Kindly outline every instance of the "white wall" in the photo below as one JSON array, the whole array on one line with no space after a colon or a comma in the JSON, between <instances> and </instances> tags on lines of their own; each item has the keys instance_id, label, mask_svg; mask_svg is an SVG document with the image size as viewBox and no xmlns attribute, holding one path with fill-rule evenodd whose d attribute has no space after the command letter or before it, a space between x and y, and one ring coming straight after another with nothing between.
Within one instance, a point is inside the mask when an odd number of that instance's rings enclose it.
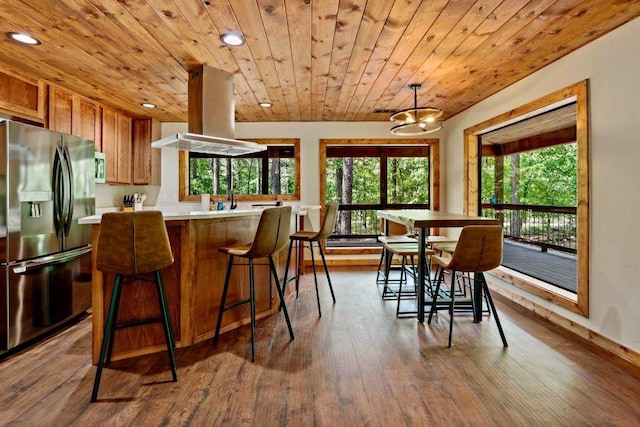
<instances>
[{"instance_id":1,"label":"white wall","mask_svg":"<svg viewBox=\"0 0 640 427\"><path fill-rule=\"evenodd\" d=\"M636 351L640 351L640 234L637 218L640 207L640 197L636 189L640 181L640 45L640 19L636 19L534 74L522 80L447 121L445 125L443 164L444 209L455 212L463 212L463 130L469 127L584 79L589 79L590 138L590 218L591 258L590 275L590 318L586 319L504 283L502 285L616 342Z\"/></svg>"},{"instance_id":2,"label":"white wall","mask_svg":"<svg viewBox=\"0 0 640 427\"><path fill-rule=\"evenodd\" d=\"M248 123L236 123L236 138L250 140L254 138L300 138L301 172L301 204L310 205L316 205L321 204L319 197L320 186L319 181L319 139L357 138L396 138L388 132L392 126L392 122L282 122ZM158 199L158 204L173 204L177 202L178 196L178 153L165 150L162 153L162 185ZM186 130L186 123L164 123L162 129L162 137L168 136L173 133ZM442 131L427 135L430 138L441 138Z\"/></svg>"}]
</instances>

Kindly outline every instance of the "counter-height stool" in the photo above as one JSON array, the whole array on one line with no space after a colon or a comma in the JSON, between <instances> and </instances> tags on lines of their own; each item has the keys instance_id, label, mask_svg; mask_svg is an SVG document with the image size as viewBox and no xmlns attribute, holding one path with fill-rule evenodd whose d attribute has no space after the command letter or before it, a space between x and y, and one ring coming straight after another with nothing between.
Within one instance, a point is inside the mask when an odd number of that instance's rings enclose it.
<instances>
[{"instance_id":1,"label":"counter-height stool","mask_svg":"<svg viewBox=\"0 0 640 427\"><path fill-rule=\"evenodd\" d=\"M316 242L322 260L333 302L335 304L336 300L326 262L322 245L334 230L336 224L339 202L332 202L327 204L325 214L322 225L319 231L299 231L290 236L290 242L286 265L287 265L283 287L286 287L288 281L288 272L292 249L295 244L304 245L308 243L311 254L317 301L319 316L321 318L321 311L317 277L313 247L313 243ZM300 260L298 256L295 275L296 295L297 297L299 292Z\"/></svg>"},{"instance_id":2,"label":"counter-height stool","mask_svg":"<svg viewBox=\"0 0 640 427\"><path fill-rule=\"evenodd\" d=\"M112 212L103 214L101 221L96 250L96 267L99 271L116 274L109 307L91 399L92 402L96 402L106 355L106 364L111 361L115 333L117 329L155 322L162 322L173 381L177 381L176 364L174 354L175 344L161 270L174 262L163 216L160 211L138 211L136 212ZM160 307L160 317L118 324L117 319L123 284L134 286L137 281L149 281L148 276L140 276L146 273L153 273Z\"/></svg>"},{"instance_id":3,"label":"counter-height stool","mask_svg":"<svg viewBox=\"0 0 640 427\"><path fill-rule=\"evenodd\" d=\"M417 243L416 238L409 235L408 228L404 225L392 221L380 220L380 234L377 239L383 246L379 262L376 280L378 284L388 283L388 279L387 274L392 267L391 262L392 255L387 251L386 244L394 244Z\"/></svg>"},{"instance_id":4,"label":"counter-height stool","mask_svg":"<svg viewBox=\"0 0 640 427\"><path fill-rule=\"evenodd\" d=\"M416 269L415 259L419 256L419 251L418 243L386 243L384 246L386 252L390 254L390 260L386 263L385 278L382 299L397 299L396 317L400 317L404 315L416 315L418 311L400 311L401 299L416 299L418 290L418 275ZM390 265L394 255L401 258L401 264L400 275L398 281L398 287L393 289L390 285ZM428 289L431 289L430 268L429 258L435 253L432 249L427 248L425 251L427 270L426 276L428 285ZM409 286L408 278L410 275L413 281L413 286ZM411 267L409 270L409 263Z\"/></svg>"},{"instance_id":5,"label":"counter-height stool","mask_svg":"<svg viewBox=\"0 0 640 427\"><path fill-rule=\"evenodd\" d=\"M475 273L475 280L479 280L481 284L481 289L489 303L497 325L504 347L508 346L505 336L486 281L483 273L496 268L501 264L503 252L503 233L501 225L470 225L463 228L453 254L449 257L435 256L431 258L441 267L438 277L435 292L434 292L428 319L428 324L430 324L435 311L442 307L436 303L440 295L440 291L445 271L451 272L451 284L450 288L448 310L450 318L448 347L451 347L452 339L453 319L455 307L455 285L457 281L457 274L463 273ZM473 301L477 299L472 285L471 300ZM474 307L474 318L479 315L479 307Z\"/></svg>"},{"instance_id":6,"label":"counter-height stool","mask_svg":"<svg viewBox=\"0 0 640 427\"><path fill-rule=\"evenodd\" d=\"M251 341L252 361L255 361L255 293L254 260L258 258L268 258L271 271L280 300L280 306L284 314L291 340L293 340L294 336L284 298L283 289L280 284L274 262L273 255L282 250L287 244L290 232L291 212L291 206L263 209L253 242L245 245L219 248L219 252L226 253L229 257L225 280L213 343L217 343L224 312L243 304L250 303L251 331ZM249 298L226 305L226 299L233 265L249 265ZM234 264L235 257L247 259L249 264Z\"/></svg>"}]
</instances>

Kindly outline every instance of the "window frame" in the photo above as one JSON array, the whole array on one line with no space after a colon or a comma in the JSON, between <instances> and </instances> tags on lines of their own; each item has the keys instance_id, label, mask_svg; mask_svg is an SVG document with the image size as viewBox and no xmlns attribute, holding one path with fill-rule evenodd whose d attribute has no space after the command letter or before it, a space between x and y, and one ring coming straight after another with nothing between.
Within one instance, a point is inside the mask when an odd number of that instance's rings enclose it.
<instances>
[{"instance_id":1,"label":"window frame","mask_svg":"<svg viewBox=\"0 0 640 427\"><path fill-rule=\"evenodd\" d=\"M323 205L326 199L326 177L327 147L336 146L352 147L356 150L356 147L379 146L383 147L404 146L428 146L429 152L429 166L430 196L429 205L431 210L440 210L440 171L439 148L439 139L432 138L428 139L403 138L393 139L320 139L319 144L320 200ZM340 249L333 249L327 248L328 253L340 253ZM367 248L360 248L361 253L367 252ZM358 253L358 250L353 250L348 253Z\"/></svg>"},{"instance_id":2,"label":"window frame","mask_svg":"<svg viewBox=\"0 0 640 427\"><path fill-rule=\"evenodd\" d=\"M300 172L301 167L300 160L300 138L275 138L253 139L250 140L262 145L273 146L294 146L294 165L295 169L294 178L294 194L264 194L256 195L238 194L233 196L239 201L300 201ZM186 202L196 202L200 200L200 195L189 195L189 152L179 152L179 200Z\"/></svg>"},{"instance_id":3,"label":"window frame","mask_svg":"<svg viewBox=\"0 0 640 427\"><path fill-rule=\"evenodd\" d=\"M502 266L493 271L495 276L515 286L589 319L589 188L589 146L588 113L588 79L579 82L473 126L464 130L464 213L476 215L480 212L480 171L478 135L487 129L571 97L575 97L577 105L576 120L576 140L578 147L577 233L578 237L577 260L577 293L572 294L533 278Z\"/></svg>"}]
</instances>

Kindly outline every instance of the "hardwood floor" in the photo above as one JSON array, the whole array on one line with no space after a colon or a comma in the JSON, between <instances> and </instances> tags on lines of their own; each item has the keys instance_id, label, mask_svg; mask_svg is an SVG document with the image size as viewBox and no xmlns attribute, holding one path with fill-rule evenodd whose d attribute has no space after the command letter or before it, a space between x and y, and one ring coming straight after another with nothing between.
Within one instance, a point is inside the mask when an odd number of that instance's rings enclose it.
<instances>
[{"instance_id":1,"label":"hardwood floor","mask_svg":"<svg viewBox=\"0 0 640 427\"><path fill-rule=\"evenodd\" d=\"M173 384L165 353L114 362L104 370L98 403L89 403L95 368L90 362L90 318L24 352L0 362L0 425L74 426L233 425L285 425L296 426L327 425L488 425L515 426L524 425L619 426L640 424L640 370L610 357L558 330L549 323L522 312L509 303L496 301L510 347L504 350L494 321L485 314L482 324L473 324L470 314L455 315L453 348L447 349L448 315L442 312L430 326L417 324L416 319L395 319L395 302L381 300L373 268L342 270L336 267L331 270L337 302L334 306L324 279L321 275L322 318L318 318L312 274L303 275L300 297L289 304L296 340L290 341L282 314L257 322L256 363L250 363L250 338L248 326L223 335L217 348L208 342L176 351L179 381Z\"/></svg>"}]
</instances>

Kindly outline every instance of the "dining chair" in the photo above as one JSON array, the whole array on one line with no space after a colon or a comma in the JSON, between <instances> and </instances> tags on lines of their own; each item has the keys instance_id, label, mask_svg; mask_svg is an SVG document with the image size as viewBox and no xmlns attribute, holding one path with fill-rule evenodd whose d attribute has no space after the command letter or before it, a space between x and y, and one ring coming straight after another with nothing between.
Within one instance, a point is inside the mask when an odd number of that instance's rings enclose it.
<instances>
[{"instance_id":1,"label":"dining chair","mask_svg":"<svg viewBox=\"0 0 640 427\"><path fill-rule=\"evenodd\" d=\"M451 276L448 310L450 318L448 346L451 347L456 294L455 288L459 274L475 273L475 280L480 280L482 290L490 306L496 322L504 347L508 346L490 291L485 278L484 273L501 265L503 250L503 231L501 225L470 225L463 228L456 246L451 256L434 255L431 259L441 267L436 284L436 288L433 295L427 324L430 324L434 313L439 309L438 300L441 296L440 292L444 279L445 271L450 272ZM474 307L474 318L480 315L481 307ZM471 298L472 304L475 298L474 291L472 286Z\"/></svg>"},{"instance_id":2,"label":"dining chair","mask_svg":"<svg viewBox=\"0 0 640 427\"><path fill-rule=\"evenodd\" d=\"M298 231L290 236L289 249L286 264L287 265L284 282L283 289L285 288L289 280L288 275L292 249L295 244L303 246L308 243L311 255L319 317L321 317L321 311L316 268L314 255L313 244L315 242L321 257L334 305L336 301L335 296L326 262L322 245L334 230L337 220L339 202L332 202L326 205L325 215L321 226L318 231ZM292 280L295 278L296 292L296 298L299 293L299 282L301 265L300 264L300 257L297 257L295 276Z\"/></svg>"},{"instance_id":3,"label":"dining chair","mask_svg":"<svg viewBox=\"0 0 640 427\"><path fill-rule=\"evenodd\" d=\"M175 342L161 270L174 262L164 219L161 211L139 211L135 212L110 212L102 215L96 249L96 269L106 273L114 273L115 277L100 352L91 399L94 403L97 399L104 363L110 363L116 331L126 327L131 327L159 321L163 326L167 351L171 368L173 381L177 381L176 364L174 354ZM117 323L118 311L124 285L131 286L139 285L140 281L151 281L155 284L161 316L135 321ZM153 273L153 280L143 275L147 273Z\"/></svg>"},{"instance_id":4,"label":"dining chair","mask_svg":"<svg viewBox=\"0 0 640 427\"><path fill-rule=\"evenodd\" d=\"M265 209L262 212L254 238L252 242L244 245L218 248L220 252L228 255L229 257L213 343L217 344L224 312L244 304L250 303L251 345L252 362L255 361L255 287L254 260L260 258L268 258L270 268L280 300L280 307L283 312L291 340L295 339L286 307L283 290L280 283L274 261L273 256L282 250L287 244L290 231L291 214L292 206L284 206ZM246 264L234 264L235 257L247 259L249 268L249 298L226 305L227 297L232 269L234 265L248 265Z\"/></svg>"}]
</instances>

